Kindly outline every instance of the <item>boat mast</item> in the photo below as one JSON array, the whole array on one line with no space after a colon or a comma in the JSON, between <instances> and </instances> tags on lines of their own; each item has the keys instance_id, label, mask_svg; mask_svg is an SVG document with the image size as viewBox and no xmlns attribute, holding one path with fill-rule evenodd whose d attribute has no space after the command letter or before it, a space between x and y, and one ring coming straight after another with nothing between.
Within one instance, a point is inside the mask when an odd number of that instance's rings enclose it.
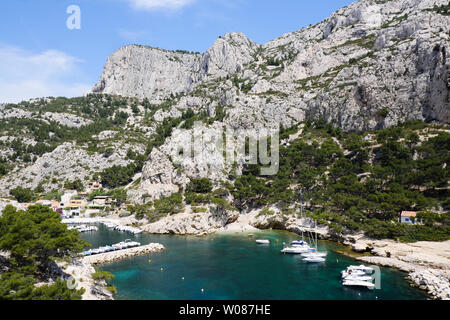
<instances>
[{"instance_id":1,"label":"boat mast","mask_svg":"<svg viewBox=\"0 0 450 320\"><path fill-rule=\"evenodd\" d=\"M318 243L317 228L317 221L315 220L314 219L315 223L315 248L317 253L318 247L317 249Z\"/></svg>"},{"instance_id":2,"label":"boat mast","mask_svg":"<svg viewBox=\"0 0 450 320\"><path fill-rule=\"evenodd\" d=\"M300 210L302 222L302 228L303 226L303 195L302 197L303 192L301 188L299 195L300 206ZM303 227L302 230L302 242L304 242L304 236Z\"/></svg>"}]
</instances>

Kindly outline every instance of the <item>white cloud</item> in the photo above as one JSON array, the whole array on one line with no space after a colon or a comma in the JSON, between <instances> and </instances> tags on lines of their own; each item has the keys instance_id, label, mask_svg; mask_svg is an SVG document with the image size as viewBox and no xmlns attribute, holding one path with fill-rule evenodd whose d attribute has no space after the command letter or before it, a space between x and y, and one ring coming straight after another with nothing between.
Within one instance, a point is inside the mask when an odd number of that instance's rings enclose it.
<instances>
[{"instance_id":1,"label":"white cloud","mask_svg":"<svg viewBox=\"0 0 450 320\"><path fill-rule=\"evenodd\" d=\"M134 9L141 10L145 10L149 11L161 9L176 10L188 5L196 1L197 0L127 0L131 5Z\"/></svg>"},{"instance_id":2,"label":"white cloud","mask_svg":"<svg viewBox=\"0 0 450 320\"><path fill-rule=\"evenodd\" d=\"M50 96L79 96L86 92L90 89L91 85L75 80L80 77L79 65L82 61L63 52L55 50L49 50L39 53L33 53L18 47L8 46L0 46L0 102L18 102L32 98Z\"/></svg>"}]
</instances>

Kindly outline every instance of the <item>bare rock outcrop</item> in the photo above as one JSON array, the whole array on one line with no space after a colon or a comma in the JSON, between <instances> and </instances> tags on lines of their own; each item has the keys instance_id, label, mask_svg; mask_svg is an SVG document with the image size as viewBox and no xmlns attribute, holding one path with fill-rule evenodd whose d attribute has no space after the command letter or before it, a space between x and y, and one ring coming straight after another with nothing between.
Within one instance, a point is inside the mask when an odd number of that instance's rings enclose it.
<instances>
[{"instance_id":1,"label":"bare rock outcrop","mask_svg":"<svg viewBox=\"0 0 450 320\"><path fill-rule=\"evenodd\" d=\"M154 148L149 156L146 163L143 168L142 177L142 181L137 189L132 189L128 191L128 195L134 202L139 203L162 198L170 195L179 191L179 187L186 184L189 180L184 174L176 170L169 157L156 148Z\"/></svg>"},{"instance_id":2,"label":"bare rock outcrop","mask_svg":"<svg viewBox=\"0 0 450 320\"><path fill-rule=\"evenodd\" d=\"M227 225L233 222L238 218L239 214L238 212L225 210L220 208L208 208L207 212L203 213L194 213L190 207L186 207L184 212L166 217L156 222L146 225L141 228L148 233L165 234L197 235L207 235L222 230Z\"/></svg>"}]
</instances>

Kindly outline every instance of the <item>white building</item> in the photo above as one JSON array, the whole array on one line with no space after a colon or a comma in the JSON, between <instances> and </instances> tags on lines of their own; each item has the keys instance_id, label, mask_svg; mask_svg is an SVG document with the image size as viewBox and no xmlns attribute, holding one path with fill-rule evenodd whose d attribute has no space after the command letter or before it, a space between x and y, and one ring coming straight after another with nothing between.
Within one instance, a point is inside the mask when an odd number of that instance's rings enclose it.
<instances>
[{"instance_id":1,"label":"white building","mask_svg":"<svg viewBox=\"0 0 450 320\"><path fill-rule=\"evenodd\" d=\"M76 190L66 190L64 194L64 195L61 196L61 202L64 206L68 205L68 204L72 198L78 194Z\"/></svg>"}]
</instances>

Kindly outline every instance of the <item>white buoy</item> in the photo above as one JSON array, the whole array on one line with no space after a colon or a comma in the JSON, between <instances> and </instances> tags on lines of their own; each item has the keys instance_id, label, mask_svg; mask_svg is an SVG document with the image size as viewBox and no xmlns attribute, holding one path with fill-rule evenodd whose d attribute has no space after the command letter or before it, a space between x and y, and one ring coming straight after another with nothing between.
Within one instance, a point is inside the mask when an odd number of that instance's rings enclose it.
<instances>
[{"instance_id":1,"label":"white buoy","mask_svg":"<svg viewBox=\"0 0 450 320\"><path fill-rule=\"evenodd\" d=\"M202 294L204 291L203 287L201 290Z\"/></svg>"}]
</instances>

